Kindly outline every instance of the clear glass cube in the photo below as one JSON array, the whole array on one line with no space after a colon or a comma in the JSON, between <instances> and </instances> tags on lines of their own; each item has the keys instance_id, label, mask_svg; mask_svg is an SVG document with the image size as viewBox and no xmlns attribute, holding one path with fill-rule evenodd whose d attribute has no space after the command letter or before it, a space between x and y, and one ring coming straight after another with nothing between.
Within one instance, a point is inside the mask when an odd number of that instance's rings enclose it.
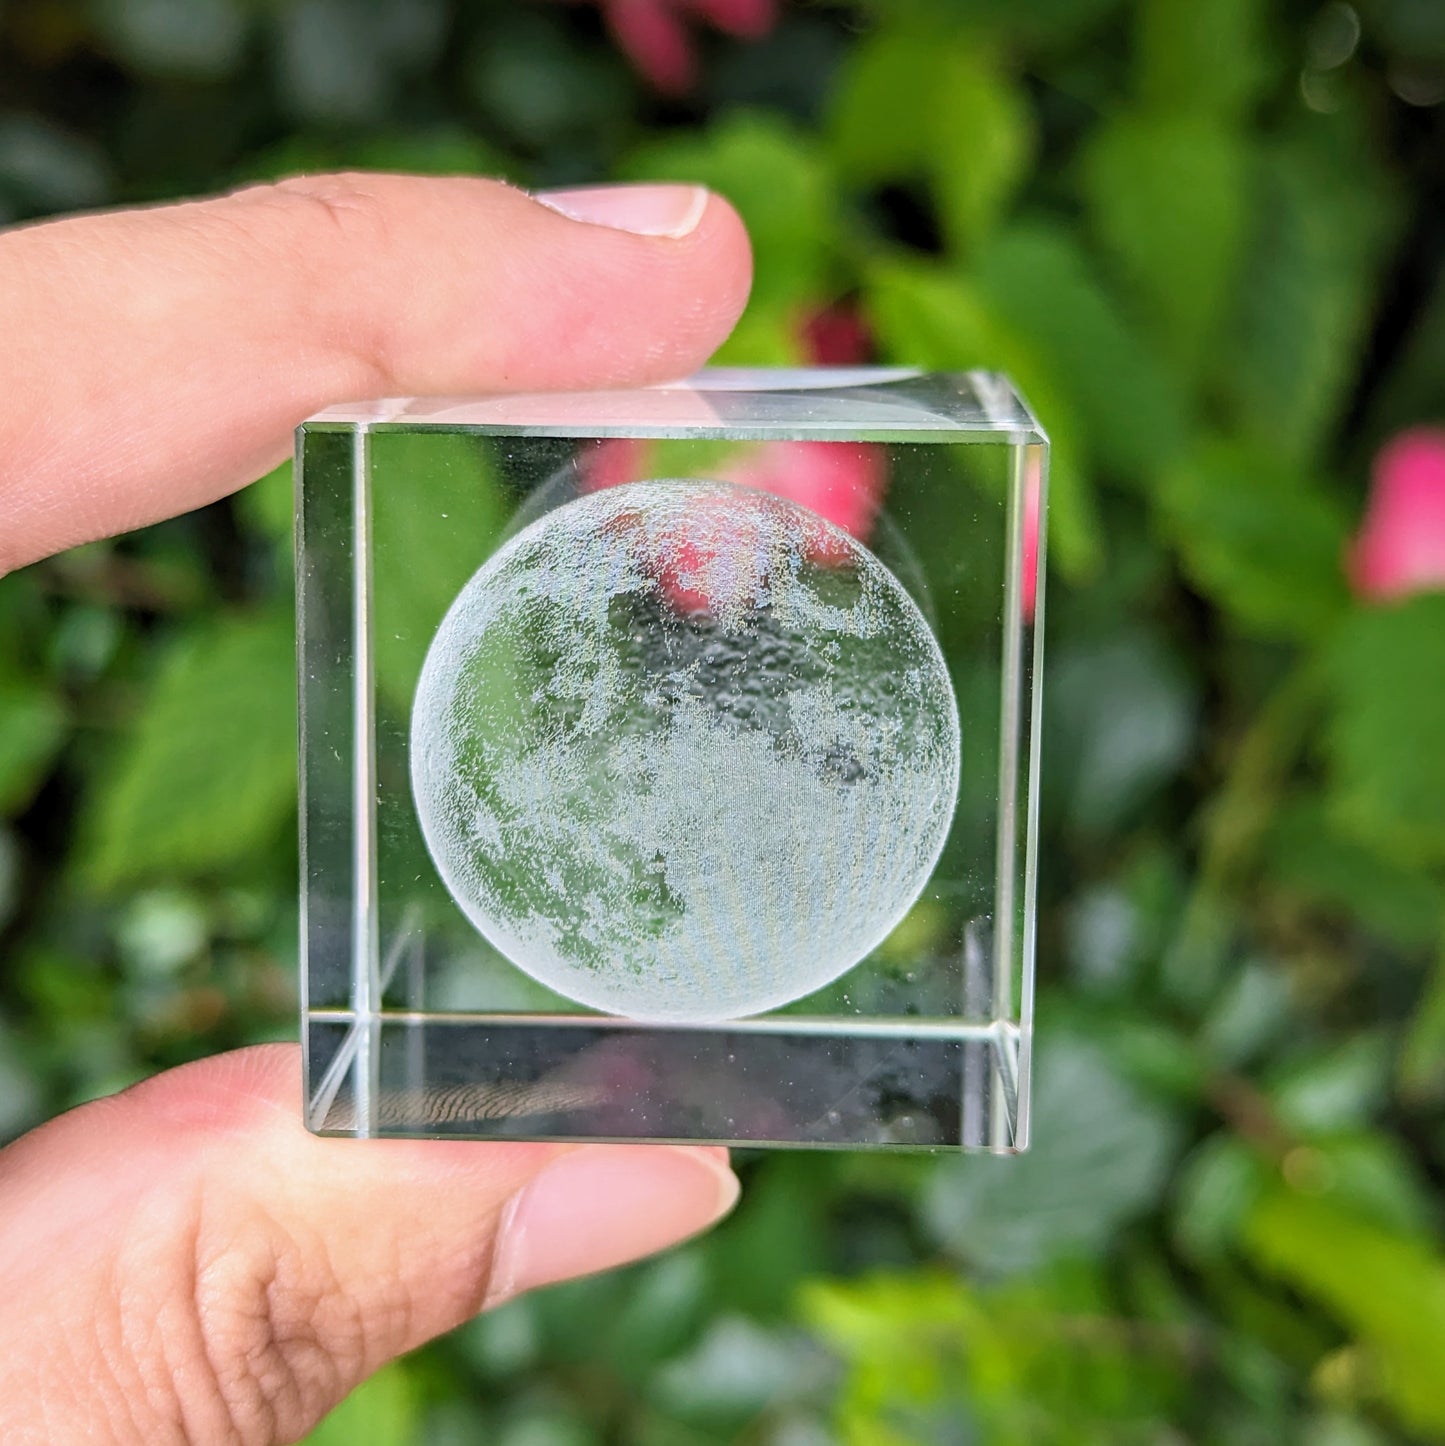
<instances>
[{"instance_id":1,"label":"clear glass cube","mask_svg":"<svg viewBox=\"0 0 1445 1446\"><path fill-rule=\"evenodd\" d=\"M308 1126L328 1135L739 1142L757 1146L1025 1148L1033 983L1038 717L1047 437L1005 377L876 368L706 371L683 383L635 390L388 401L330 409L299 428L297 471L305 1080Z\"/></svg>"}]
</instances>

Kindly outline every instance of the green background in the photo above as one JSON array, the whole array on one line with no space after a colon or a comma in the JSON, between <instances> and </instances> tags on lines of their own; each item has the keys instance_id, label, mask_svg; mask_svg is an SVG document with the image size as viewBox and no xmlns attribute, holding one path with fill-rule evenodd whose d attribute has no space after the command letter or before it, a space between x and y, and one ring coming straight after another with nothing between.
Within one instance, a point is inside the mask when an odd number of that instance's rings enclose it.
<instances>
[{"instance_id":1,"label":"green background","mask_svg":"<svg viewBox=\"0 0 1445 1446\"><path fill-rule=\"evenodd\" d=\"M706 35L697 92L665 101L636 79L587 6L423 0L0 0L0 220L182 194L289 171L343 165L499 173L531 186L608 177L693 176L730 194L749 222L758 254L756 296L724 359L791 362L803 316L841 298L859 305L888 361L1011 370L1054 433L1036 1149L1020 1160L742 1154L743 1205L715 1235L656 1262L510 1305L384 1373L316 1433L320 1442L816 1446L822 1443L1375 1443L1445 1439L1445 952L1445 594L1375 607L1352 601L1341 569L1376 447L1400 426L1445 414L1445 106L1418 104L1445 89L1445 7L1428 0L1322 5L1281 0L934 0L791 6L755 45ZM292 1037L296 943L289 479L283 474L204 512L27 568L0 585L0 1129L7 1133L174 1062L257 1039Z\"/></svg>"}]
</instances>

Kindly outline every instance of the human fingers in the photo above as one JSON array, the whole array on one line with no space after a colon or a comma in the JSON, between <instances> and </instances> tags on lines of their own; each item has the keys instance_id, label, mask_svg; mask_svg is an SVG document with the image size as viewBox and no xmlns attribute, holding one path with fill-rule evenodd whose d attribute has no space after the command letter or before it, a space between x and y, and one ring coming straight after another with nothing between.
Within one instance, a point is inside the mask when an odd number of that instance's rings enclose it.
<instances>
[{"instance_id":1,"label":"human fingers","mask_svg":"<svg viewBox=\"0 0 1445 1446\"><path fill-rule=\"evenodd\" d=\"M385 396L633 384L685 374L708 357L741 312L750 281L750 253L741 223L725 201L693 186L596 187L551 194L549 205L501 182L351 173L306 177L185 204L80 217L0 233L0 313L6 320L0 381L0 573L53 551L195 507L253 479L285 457L294 425L329 403Z\"/></svg>"},{"instance_id":2,"label":"human fingers","mask_svg":"<svg viewBox=\"0 0 1445 1446\"><path fill-rule=\"evenodd\" d=\"M225 1055L182 1068L58 1118L0 1153L0 1354L0 1441L293 1442L382 1363L513 1294L647 1255L703 1229L732 1207L738 1188L722 1150L689 1147L327 1140L308 1135L299 1122L300 1074L296 1049L274 1045Z\"/></svg>"}]
</instances>

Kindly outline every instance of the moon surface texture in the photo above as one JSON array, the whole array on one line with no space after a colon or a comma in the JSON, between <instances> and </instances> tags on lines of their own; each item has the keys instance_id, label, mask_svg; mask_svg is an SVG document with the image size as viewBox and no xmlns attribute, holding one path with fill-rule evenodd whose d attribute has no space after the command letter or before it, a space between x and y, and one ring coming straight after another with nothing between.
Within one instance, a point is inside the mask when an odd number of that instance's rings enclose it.
<instances>
[{"instance_id":1,"label":"moon surface texture","mask_svg":"<svg viewBox=\"0 0 1445 1446\"><path fill-rule=\"evenodd\" d=\"M563 996L606 1013L655 1022L715 1022L762 1013L807 995L841 976L888 935L926 885L949 831L959 780L959 719L943 656L922 614L892 573L861 543L808 509L755 489L695 479L636 482L581 497L540 518L496 552L459 593L432 642L414 700L411 740L412 787L424 837L445 885L475 927L518 968Z\"/></svg>"}]
</instances>

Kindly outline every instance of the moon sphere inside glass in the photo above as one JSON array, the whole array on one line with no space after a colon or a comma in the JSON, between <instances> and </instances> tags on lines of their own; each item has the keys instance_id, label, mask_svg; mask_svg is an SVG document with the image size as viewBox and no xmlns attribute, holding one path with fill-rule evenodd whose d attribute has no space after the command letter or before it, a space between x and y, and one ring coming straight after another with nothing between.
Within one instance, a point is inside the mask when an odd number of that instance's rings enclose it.
<instances>
[{"instance_id":1,"label":"moon sphere inside glass","mask_svg":"<svg viewBox=\"0 0 1445 1446\"><path fill-rule=\"evenodd\" d=\"M537 520L495 553L459 593L431 644L414 701L411 737L412 786L424 838L445 885L473 925L518 968L559 994L600 1011L644 1021L709 1022L755 1015L801 998L840 977L886 937L926 885L948 833L958 786L960 732L956 703L940 649L922 614L896 578L861 542L808 509L753 488L695 479L634 482L578 498Z\"/></svg>"}]
</instances>

